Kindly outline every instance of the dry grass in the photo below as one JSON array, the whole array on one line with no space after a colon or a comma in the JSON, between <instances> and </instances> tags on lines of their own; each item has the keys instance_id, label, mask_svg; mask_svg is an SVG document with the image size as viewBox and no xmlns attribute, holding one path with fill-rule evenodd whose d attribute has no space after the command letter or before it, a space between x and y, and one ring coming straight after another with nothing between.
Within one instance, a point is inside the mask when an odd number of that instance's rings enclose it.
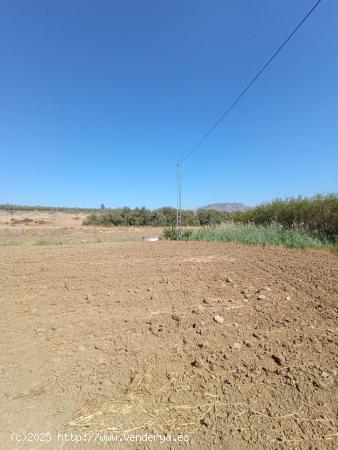
<instances>
[{"instance_id":1,"label":"dry grass","mask_svg":"<svg viewBox=\"0 0 338 450\"><path fill-rule=\"evenodd\" d=\"M97 432L110 432L123 435L139 429L174 430L180 430L190 427L190 433L196 427L200 425L202 419L213 405L214 401L207 401L202 404L192 403L177 404L168 402L168 398L173 394L191 390L190 386L179 384L175 378L171 379L156 390L152 390L152 388L143 376L136 375L127 390L125 395L113 396L103 399L100 405L94 405L81 412L69 422L68 426L78 429L84 429ZM120 423L116 424L117 418Z\"/></svg>"},{"instance_id":2,"label":"dry grass","mask_svg":"<svg viewBox=\"0 0 338 450\"><path fill-rule=\"evenodd\" d=\"M276 416L269 413L259 411L253 408L255 401L250 404L241 402L233 403L222 402L218 396L204 391L200 401L176 403L170 401L171 395L178 394L184 398L183 393L191 390L191 386L182 384L174 377L153 392L145 376L136 375L128 387L125 395L117 396L113 395L103 399L96 399L92 406L80 411L69 422L67 426L78 431L94 433L111 433L122 436L139 430L150 431L154 430L158 433L176 432L181 434L182 430L191 436L196 432L211 411L220 415L232 416L235 423L244 417L249 429L252 421L259 420L279 421L284 420L293 420L297 422L321 422L333 426L336 420L332 418L315 418L302 417L298 411L290 412ZM319 439L323 441L332 441L338 436L337 432L331 432ZM286 439L281 437L278 441L289 442L300 442L305 439ZM274 437L268 436L271 442L276 441ZM243 421L240 425L243 429Z\"/></svg>"}]
</instances>

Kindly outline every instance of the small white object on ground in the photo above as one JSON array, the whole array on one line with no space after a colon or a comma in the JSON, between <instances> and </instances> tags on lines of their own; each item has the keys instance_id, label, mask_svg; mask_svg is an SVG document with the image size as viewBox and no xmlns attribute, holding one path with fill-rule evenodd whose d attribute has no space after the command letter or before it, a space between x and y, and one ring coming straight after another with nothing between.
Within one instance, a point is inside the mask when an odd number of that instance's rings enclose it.
<instances>
[{"instance_id":1,"label":"small white object on ground","mask_svg":"<svg viewBox=\"0 0 338 450\"><path fill-rule=\"evenodd\" d=\"M218 315L217 315L215 316L214 317L214 321L221 324L224 323L224 318Z\"/></svg>"}]
</instances>

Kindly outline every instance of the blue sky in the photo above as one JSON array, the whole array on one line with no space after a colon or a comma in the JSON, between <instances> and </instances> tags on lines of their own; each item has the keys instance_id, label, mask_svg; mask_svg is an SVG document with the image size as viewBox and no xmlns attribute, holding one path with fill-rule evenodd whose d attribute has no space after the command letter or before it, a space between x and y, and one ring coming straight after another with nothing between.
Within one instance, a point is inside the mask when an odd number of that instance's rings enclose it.
<instances>
[{"instance_id":1,"label":"blue sky","mask_svg":"<svg viewBox=\"0 0 338 450\"><path fill-rule=\"evenodd\" d=\"M2 0L0 4L0 148L1 158L0 203L36 204L74 206L146 206L152 208L176 204L176 163L196 142L226 108L312 6L315 0L256 1L248 0L90 0L57 1L35 0ZM337 192L338 150L338 1L324 0L298 33L223 123L183 165L183 207L193 208L211 202L242 202L251 206L278 197L329 192Z\"/></svg>"}]
</instances>

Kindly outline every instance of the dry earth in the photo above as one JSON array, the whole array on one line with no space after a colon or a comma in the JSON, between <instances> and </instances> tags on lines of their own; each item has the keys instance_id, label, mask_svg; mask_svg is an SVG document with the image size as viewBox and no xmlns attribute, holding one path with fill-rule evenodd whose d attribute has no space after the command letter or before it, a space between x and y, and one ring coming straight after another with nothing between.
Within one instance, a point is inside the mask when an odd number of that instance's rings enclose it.
<instances>
[{"instance_id":1,"label":"dry earth","mask_svg":"<svg viewBox=\"0 0 338 450\"><path fill-rule=\"evenodd\" d=\"M337 257L329 253L201 242L142 242L142 235L159 231L134 229L95 229L81 226L82 218L63 214L24 214L11 216L1 213L0 218L0 269L1 339L0 372L1 378L0 449L13 449L171 448L212 449L338 449L337 348ZM189 436L189 443L125 443L123 436L142 435L151 433L178 439L178 435ZM82 438L80 443L63 443L61 439L71 433ZM104 439L109 435L118 436L122 442L93 442L94 437ZM11 432L17 433L13 438L28 436L34 442L11 442ZM26 217L32 218L32 222L19 222Z\"/></svg>"}]
</instances>

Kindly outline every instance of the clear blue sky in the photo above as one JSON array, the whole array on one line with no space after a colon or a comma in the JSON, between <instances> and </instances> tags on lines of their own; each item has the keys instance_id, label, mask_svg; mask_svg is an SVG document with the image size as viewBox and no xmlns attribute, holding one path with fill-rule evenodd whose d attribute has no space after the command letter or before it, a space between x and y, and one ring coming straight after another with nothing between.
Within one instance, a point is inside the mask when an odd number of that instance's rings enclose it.
<instances>
[{"instance_id":1,"label":"clear blue sky","mask_svg":"<svg viewBox=\"0 0 338 450\"><path fill-rule=\"evenodd\" d=\"M175 204L176 161L184 155L224 110L312 6L316 0L255 1L249 0L54 0L2 0L0 4L0 146L1 158L0 203L93 206L146 206L151 208ZM183 207L193 208L211 202L242 202L251 206L276 197L337 191L338 155L338 1L324 0L299 32L225 121L183 166Z\"/></svg>"}]
</instances>

